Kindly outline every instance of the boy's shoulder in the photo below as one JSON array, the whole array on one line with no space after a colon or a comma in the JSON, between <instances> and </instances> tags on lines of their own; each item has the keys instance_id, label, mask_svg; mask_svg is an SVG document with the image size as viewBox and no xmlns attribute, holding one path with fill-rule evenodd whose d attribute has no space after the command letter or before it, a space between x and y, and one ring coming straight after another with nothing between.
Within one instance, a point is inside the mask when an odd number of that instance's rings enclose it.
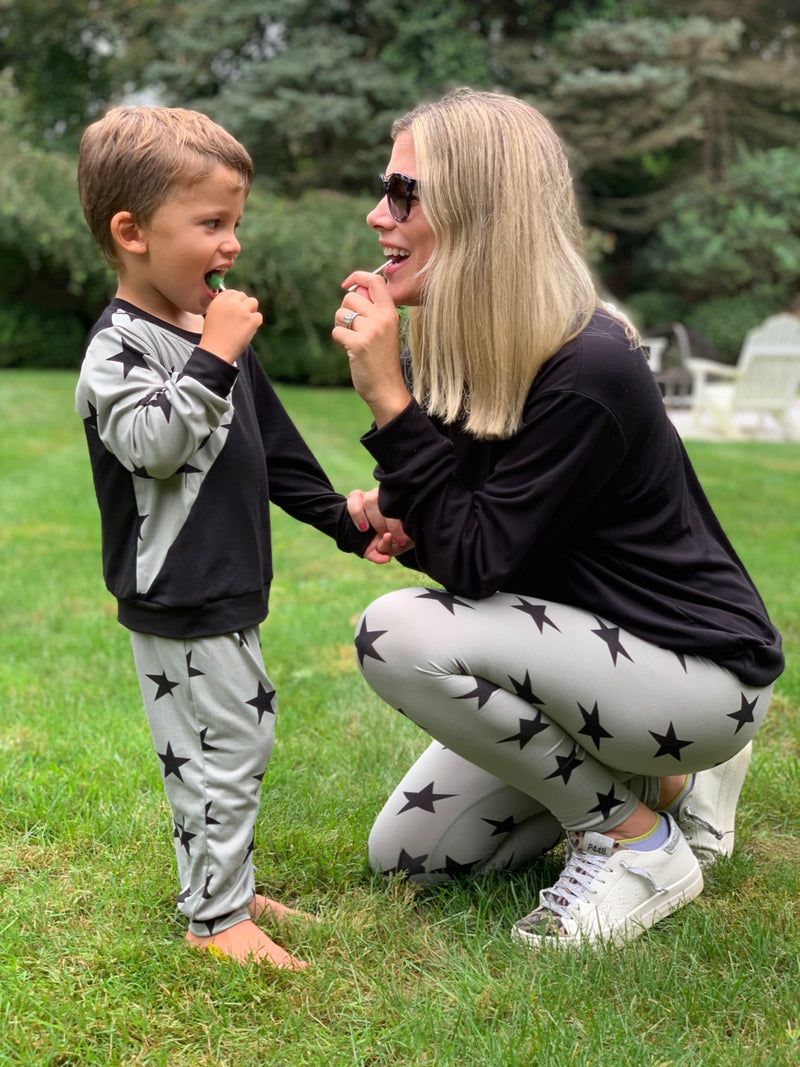
<instances>
[{"instance_id":1,"label":"boy's shoulder","mask_svg":"<svg viewBox=\"0 0 800 1067\"><path fill-rule=\"evenodd\" d=\"M142 353L171 356L184 361L198 342L199 335L182 330L152 316L129 302L114 298L104 309L92 327L87 340L87 351L99 347L129 348Z\"/></svg>"}]
</instances>

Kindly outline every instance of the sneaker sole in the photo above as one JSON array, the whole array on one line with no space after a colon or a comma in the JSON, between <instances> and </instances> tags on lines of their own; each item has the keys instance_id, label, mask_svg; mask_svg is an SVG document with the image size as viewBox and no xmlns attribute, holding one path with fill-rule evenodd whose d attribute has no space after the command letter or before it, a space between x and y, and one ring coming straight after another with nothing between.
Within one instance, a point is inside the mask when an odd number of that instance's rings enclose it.
<instances>
[{"instance_id":1,"label":"sneaker sole","mask_svg":"<svg viewBox=\"0 0 800 1067\"><path fill-rule=\"evenodd\" d=\"M513 926L511 932L511 939L530 948L539 948L549 944L573 948L587 945L597 948L620 944L633 939L701 894L704 886L702 871L699 864L661 894L644 902L613 929L590 933L579 933L557 937L532 934Z\"/></svg>"}]
</instances>

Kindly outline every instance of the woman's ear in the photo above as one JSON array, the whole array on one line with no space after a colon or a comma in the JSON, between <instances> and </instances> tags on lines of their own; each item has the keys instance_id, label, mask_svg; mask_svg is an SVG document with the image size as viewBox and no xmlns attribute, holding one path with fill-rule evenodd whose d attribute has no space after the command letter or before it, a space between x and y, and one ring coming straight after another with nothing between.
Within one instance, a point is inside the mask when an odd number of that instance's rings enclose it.
<instances>
[{"instance_id":1,"label":"woman's ear","mask_svg":"<svg viewBox=\"0 0 800 1067\"><path fill-rule=\"evenodd\" d=\"M110 231L112 239L120 251L135 255L140 255L146 253L148 249L147 241L142 228L135 220L130 211L120 211L113 216L110 223Z\"/></svg>"}]
</instances>

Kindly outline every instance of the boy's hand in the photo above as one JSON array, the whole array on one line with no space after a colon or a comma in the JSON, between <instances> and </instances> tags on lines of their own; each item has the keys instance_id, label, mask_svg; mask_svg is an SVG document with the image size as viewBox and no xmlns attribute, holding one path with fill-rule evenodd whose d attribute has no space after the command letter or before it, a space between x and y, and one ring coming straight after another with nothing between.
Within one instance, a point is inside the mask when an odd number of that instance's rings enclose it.
<instances>
[{"instance_id":1,"label":"boy's hand","mask_svg":"<svg viewBox=\"0 0 800 1067\"><path fill-rule=\"evenodd\" d=\"M414 543L405 533L400 520L384 517L378 507L378 489L373 489L366 493L359 490L352 491L348 496L348 509L351 519L360 530L365 531L371 526L375 531L375 536L366 549L362 557L377 564L387 563L395 556L399 555L413 547Z\"/></svg>"},{"instance_id":2,"label":"boy's hand","mask_svg":"<svg viewBox=\"0 0 800 1067\"><path fill-rule=\"evenodd\" d=\"M206 315L200 345L204 349L212 353L231 365L236 361L250 342L263 321L263 317L258 310L258 303L255 298L236 290L226 289L218 294L212 302Z\"/></svg>"}]
</instances>

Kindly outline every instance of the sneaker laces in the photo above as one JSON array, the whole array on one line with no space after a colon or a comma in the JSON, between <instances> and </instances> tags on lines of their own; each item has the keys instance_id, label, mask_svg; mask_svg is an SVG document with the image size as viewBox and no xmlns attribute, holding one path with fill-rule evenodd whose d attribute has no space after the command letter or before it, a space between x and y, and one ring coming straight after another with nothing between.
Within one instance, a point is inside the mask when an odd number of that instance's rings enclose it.
<instances>
[{"instance_id":1,"label":"sneaker laces","mask_svg":"<svg viewBox=\"0 0 800 1067\"><path fill-rule=\"evenodd\" d=\"M704 829L717 839L721 841L730 831L720 831L692 810L688 803L687 797L687 804L682 808L681 813L683 817L692 821Z\"/></svg>"},{"instance_id":2,"label":"sneaker laces","mask_svg":"<svg viewBox=\"0 0 800 1067\"><path fill-rule=\"evenodd\" d=\"M597 881L603 881L602 875L608 862L609 856L590 854L569 842L566 863L557 881L550 887L540 891L540 907L563 917L569 917L569 908L588 900L589 895L596 892L595 885Z\"/></svg>"}]
</instances>

